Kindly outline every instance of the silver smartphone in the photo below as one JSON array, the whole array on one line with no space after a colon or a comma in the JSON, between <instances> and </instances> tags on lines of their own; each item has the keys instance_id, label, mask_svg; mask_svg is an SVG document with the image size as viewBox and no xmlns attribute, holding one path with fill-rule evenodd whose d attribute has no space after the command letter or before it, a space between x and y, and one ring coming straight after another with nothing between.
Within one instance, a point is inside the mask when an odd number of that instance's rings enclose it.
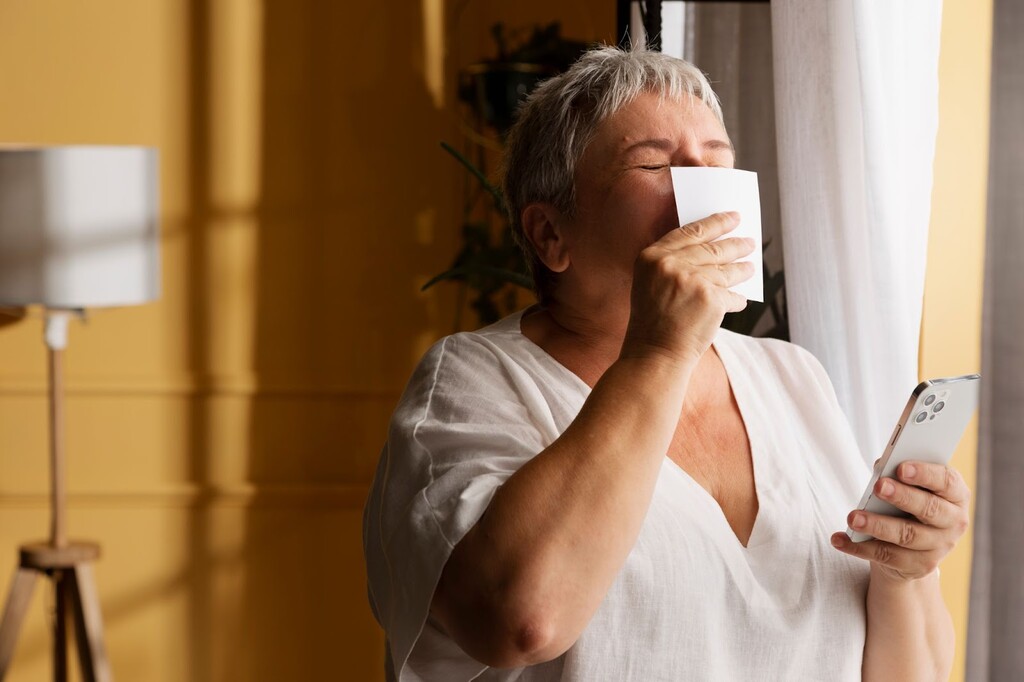
<instances>
[{"instance_id":1,"label":"silver smartphone","mask_svg":"<svg viewBox=\"0 0 1024 682\"><path fill-rule=\"evenodd\" d=\"M874 486L880 477L896 478L897 467L904 461L920 461L941 464L948 463L977 407L979 393L980 375L972 374L963 376L926 380L915 388L895 428L881 459L876 463L870 480L857 507L859 510L899 517L910 517L907 513L874 496ZM853 542L861 542L872 539L871 535L848 528L846 532Z\"/></svg>"}]
</instances>

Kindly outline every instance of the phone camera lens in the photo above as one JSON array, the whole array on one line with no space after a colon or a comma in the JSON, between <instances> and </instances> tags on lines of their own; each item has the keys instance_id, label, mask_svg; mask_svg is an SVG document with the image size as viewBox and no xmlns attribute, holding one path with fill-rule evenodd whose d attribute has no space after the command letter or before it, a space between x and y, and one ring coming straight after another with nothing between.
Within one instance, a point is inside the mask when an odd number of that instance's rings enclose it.
<instances>
[{"instance_id":1,"label":"phone camera lens","mask_svg":"<svg viewBox=\"0 0 1024 682\"><path fill-rule=\"evenodd\" d=\"M933 402L934 404L936 398L934 394L927 396L924 402L925 407L926 406L930 406Z\"/></svg>"},{"instance_id":2,"label":"phone camera lens","mask_svg":"<svg viewBox=\"0 0 1024 682\"><path fill-rule=\"evenodd\" d=\"M943 401L939 401L934 405L933 410L936 413L940 412L944 407L945 403Z\"/></svg>"},{"instance_id":3,"label":"phone camera lens","mask_svg":"<svg viewBox=\"0 0 1024 682\"><path fill-rule=\"evenodd\" d=\"M926 411L922 411L917 415L916 420L915 418L916 423L921 423L925 421L927 419L928 415Z\"/></svg>"}]
</instances>

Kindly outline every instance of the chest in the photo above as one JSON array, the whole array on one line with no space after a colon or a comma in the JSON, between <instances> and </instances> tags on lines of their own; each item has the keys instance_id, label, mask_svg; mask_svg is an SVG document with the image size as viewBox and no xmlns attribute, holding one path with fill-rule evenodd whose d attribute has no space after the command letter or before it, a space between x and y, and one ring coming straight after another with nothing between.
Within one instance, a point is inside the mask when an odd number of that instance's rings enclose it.
<instances>
[{"instance_id":1,"label":"chest","mask_svg":"<svg viewBox=\"0 0 1024 682\"><path fill-rule=\"evenodd\" d=\"M739 541L745 546L755 522L759 506L755 483L751 448L744 421L730 390L723 400L714 407L695 412L685 413L681 416L667 453L668 457L714 498Z\"/></svg>"}]
</instances>

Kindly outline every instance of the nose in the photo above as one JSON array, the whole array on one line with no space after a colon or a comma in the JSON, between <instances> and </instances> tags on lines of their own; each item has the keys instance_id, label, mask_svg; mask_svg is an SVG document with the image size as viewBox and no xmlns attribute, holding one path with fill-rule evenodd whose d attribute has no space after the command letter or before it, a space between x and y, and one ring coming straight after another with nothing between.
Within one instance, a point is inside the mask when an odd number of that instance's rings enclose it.
<instances>
[{"instance_id":1,"label":"nose","mask_svg":"<svg viewBox=\"0 0 1024 682\"><path fill-rule=\"evenodd\" d=\"M700 146L691 144L685 144L680 146L677 150L673 161L673 165L687 167L701 167L711 165L705 155L705 151Z\"/></svg>"}]
</instances>

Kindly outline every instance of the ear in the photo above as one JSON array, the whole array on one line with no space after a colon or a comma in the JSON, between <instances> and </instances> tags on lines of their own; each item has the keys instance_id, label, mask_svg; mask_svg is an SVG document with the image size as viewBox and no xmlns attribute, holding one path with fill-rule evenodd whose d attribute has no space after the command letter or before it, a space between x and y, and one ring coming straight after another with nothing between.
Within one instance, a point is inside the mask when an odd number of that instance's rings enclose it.
<instances>
[{"instance_id":1,"label":"ear","mask_svg":"<svg viewBox=\"0 0 1024 682\"><path fill-rule=\"evenodd\" d=\"M569 251L565 231L565 222L561 213L551 205L546 203L535 203L527 206L523 211L521 220L524 233L541 261L552 272L559 273L565 271L570 263Z\"/></svg>"}]
</instances>

